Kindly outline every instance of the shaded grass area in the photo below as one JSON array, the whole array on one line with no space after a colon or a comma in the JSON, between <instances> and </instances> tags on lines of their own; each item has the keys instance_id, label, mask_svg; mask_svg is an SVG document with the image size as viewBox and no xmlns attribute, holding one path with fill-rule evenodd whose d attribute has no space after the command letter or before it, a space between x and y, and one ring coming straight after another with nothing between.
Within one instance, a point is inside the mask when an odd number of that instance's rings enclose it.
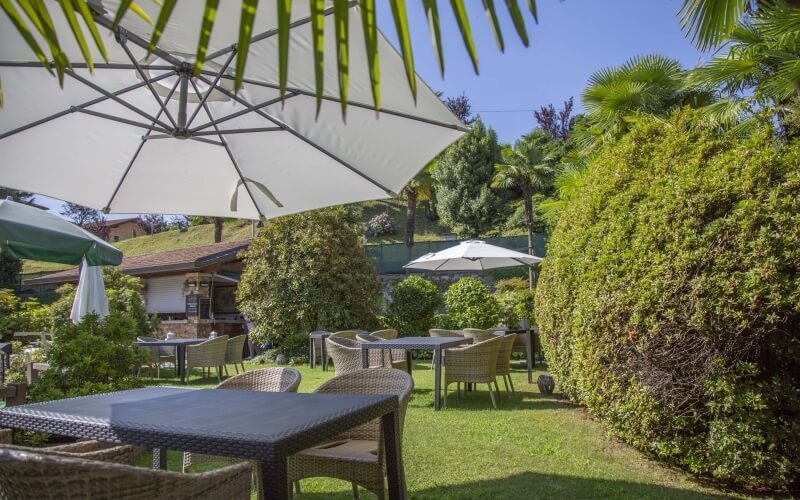
<instances>
[{"instance_id":1,"label":"shaded grass area","mask_svg":"<svg viewBox=\"0 0 800 500\"><path fill-rule=\"evenodd\" d=\"M581 408L557 397L543 397L535 386L527 384L527 373L516 368L513 377L517 394L498 400L498 410L493 410L485 387L458 400L453 385L448 400L448 407L438 412L433 411L433 375L429 362L421 361L414 366L415 387L406 418L404 442L404 458L410 498L418 499L496 499L581 498L680 499L725 498L729 495L698 483L689 476L665 467L645 457L637 451L608 437L603 427ZM302 480L303 493L296 499L352 499L350 485L342 481L321 478ZM333 372L299 366L303 377L299 392L311 392L325 380L333 376ZM213 387L217 379L200 379L198 370L190 379L189 385ZM181 470L181 453L171 451L168 458L170 470ZM163 379L172 372L162 369L162 380L149 383L176 383L176 379ZM248 370L268 366L247 363ZM149 457L143 456L140 464L149 465ZM362 491L362 498L375 498L370 494Z\"/></svg>"}]
</instances>

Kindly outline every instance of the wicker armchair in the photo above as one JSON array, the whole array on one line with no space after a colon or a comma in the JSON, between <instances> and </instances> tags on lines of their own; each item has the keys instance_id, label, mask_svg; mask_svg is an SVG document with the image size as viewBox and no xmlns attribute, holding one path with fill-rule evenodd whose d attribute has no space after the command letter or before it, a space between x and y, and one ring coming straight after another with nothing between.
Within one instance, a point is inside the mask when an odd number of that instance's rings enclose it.
<instances>
[{"instance_id":1,"label":"wicker armchair","mask_svg":"<svg viewBox=\"0 0 800 500\"><path fill-rule=\"evenodd\" d=\"M471 338L473 341L473 343L478 343L487 340L496 336L494 333L488 330L468 328L463 330L463 336L467 338Z\"/></svg>"},{"instance_id":2,"label":"wicker armchair","mask_svg":"<svg viewBox=\"0 0 800 500\"><path fill-rule=\"evenodd\" d=\"M230 378L217 385L214 389L255 391L262 392L297 392L301 379L301 373L291 368L265 368L243 373ZM200 454L188 452L183 453L183 472L186 473L191 466L210 462L225 463L237 463L242 461L232 458ZM259 464L252 461L253 481L259 498L263 498L263 491Z\"/></svg>"},{"instance_id":3,"label":"wicker armchair","mask_svg":"<svg viewBox=\"0 0 800 500\"><path fill-rule=\"evenodd\" d=\"M221 380L222 367L225 363L225 358L228 340L228 336L220 336L195 345L186 346L186 366L187 380L192 368L197 367L201 368L205 377L206 368L210 372L211 368L216 368L218 384Z\"/></svg>"},{"instance_id":4,"label":"wicker armchair","mask_svg":"<svg viewBox=\"0 0 800 500\"><path fill-rule=\"evenodd\" d=\"M295 483L299 491L299 479L314 477L332 477L352 482L354 496L358 498L358 485L374 493L382 500L385 496L385 456L383 444L381 421L377 419L338 436L328 443L309 448L288 458L288 480ZM315 392L319 393L346 394L388 394L397 395L400 403L398 443L402 443L402 435L405 412L414 385L412 377L403 371L392 369L361 370L331 379L320 386Z\"/></svg>"},{"instance_id":5,"label":"wicker armchair","mask_svg":"<svg viewBox=\"0 0 800 500\"><path fill-rule=\"evenodd\" d=\"M133 465L135 457L135 450L132 446L98 442L93 440L85 440L61 445L38 448L25 447L8 444L3 444L0 449L6 449L29 452L33 453L42 452L68 457L74 457L111 463L115 463Z\"/></svg>"},{"instance_id":6,"label":"wicker armchair","mask_svg":"<svg viewBox=\"0 0 800 500\"><path fill-rule=\"evenodd\" d=\"M354 372L362 369L362 362L361 351L358 341L342 337L335 338L331 337L326 339L326 351L334 363L335 377L343 375L347 373ZM369 362L370 368L379 368L383 367L383 355L381 351L377 350L369 350Z\"/></svg>"},{"instance_id":7,"label":"wicker armchair","mask_svg":"<svg viewBox=\"0 0 800 500\"><path fill-rule=\"evenodd\" d=\"M172 362L176 368L176 374L177 372L177 357L176 348L172 346L160 346L158 347L142 347L141 349L148 351L150 355L149 361L146 365L150 371L155 366L157 374L155 378L160 378L160 367L163 363ZM159 339L152 337L146 337L142 336L137 338L138 341L145 342L158 341Z\"/></svg>"},{"instance_id":8,"label":"wicker armchair","mask_svg":"<svg viewBox=\"0 0 800 500\"><path fill-rule=\"evenodd\" d=\"M5 448L0 450L0 497L21 500L171 500L215 500L220 498L240 500L250 499L250 483L251 467L247 462L201 474L189 475L65 456L45 450L34 452Z\"/></svg>"},{"instance_id":9,"label":"wicker armchair","mask_svg":"<svg viewBox=\"0 0 800 500\"><path fill-rule=\"evenodd\" d=\"M407 361L407 356L410 356L410 353L403 349L390 349L392 364L392 366L399 369L406 370L408 366ZM371 333L371 335L385 340L398 338L398 331L394 329L385 329L383 330L379 330Z\"/></svg>"},{"instance_id":10,"label":"wicker armchair","mask_svg":"<svg viewBox=\"0 0 800 500\"><path fill-rule=\"evenodd\" d=\"M510 392L515 392L511 376L511 355L516 338L516 334L508 334L502 337L502 341L498 350L497 361L496 376L501 376L504 382L506 392L509 393L509 385L510 387Z\"/></svg>"},{"instance_id":11,"label":"wicker armchair","mask_svg":"<svg viewBox=\"0 0 800 500\"><path fill-rule=\"evenodd\" d=\"M461 333L451 330L439 329L429 329L429 337L464 337Z\"/></svg>"},{"instance_id":12,"label":"wicker armchair","mask_svg":"<svg viewBox=\"0 0 800 500\"><path fill-rule=\"evenodd\" d=\"M244 345L247 340L247 335L239 335L228 339L225 355L225 363L224 368L226 376L228 375L227 364L233 364L238 375L239 372L239 364L241 366L243 374L246 371L243 363L244 355Z\"/></svg>"},{"instance_id":13,"label":"wicker armchair","mask_svg":"<svg viewBox=\"0 0 800 500\"><path fill-rule=\"evenodd\" d=\"M457 390L460 398L460 383L472 384L485 383L489 386L489 391L493 406L496 409L496 403L492 387L493 382L497 389L496 375L498 350L503 339L498 336L493 336L493 338L474 344L463 347L447 349L443 361L445 370L444 379L444 405L447 406L447 388L452 382L457 382Z\"/></svg>"},{"instance_id":14,"label":"wicker armchair","mask_svg":"<svg viewBox=\"0 0 800 500\"><path fill-rule=\"evenodd\" d=\"M360 333L365 333L357 330L344 330L342 331L338 331L330 334L329 338L342 338L346 339L355 340L357 335Z\"/></svg>"}]
</instances>

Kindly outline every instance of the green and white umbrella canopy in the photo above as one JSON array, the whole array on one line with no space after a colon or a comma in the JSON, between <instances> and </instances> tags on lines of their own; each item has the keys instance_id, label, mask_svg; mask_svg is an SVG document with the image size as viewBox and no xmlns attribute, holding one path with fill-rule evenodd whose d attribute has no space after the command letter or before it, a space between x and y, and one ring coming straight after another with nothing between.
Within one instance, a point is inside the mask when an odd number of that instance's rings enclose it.
<instances>
[{"instance_id":1,"label":"green and white umbrella canopy","mask_svg":"<svg viewBox=\"0 0 800 500\"><path fill-rule=\"evenodd\" d=\"M355 1L350 11L349 100L345 122L342 115L335 57L326 57L324 68L324 99L316 116L314 54L308 2L293 1L287 93L282 101L278 93L277 9L259 8L249 49L243 87L236 93L232 92L241 7L239 0L222 0L218 9L204 71L195 77L192 72L205 1L178 1L157 48L149 55L146 48L153 27L130 13L113 32L111 18L121 1L91 2L101 27L110 62L96 64L93 76L84 65L76 63L66 73L63 89L46 73L6 16L0 16L0 64L6 101L0 115L0 178L5 186L30 191L116 213L173 213L244 218L273 217L333 205L388 197L398 192L428 161L468 130L418 77L416 102L408 87L402 58L381 33L379 43L382 106L379 113L372 109L372 95L361 21ZM336 54L334 16L326 15L324 30L325 54ZM50 9L58 32L70 32L63 11ZM65 50L71 62L84 60L70 36ZM138 3L155 20L161 7L149 1ZM103 61L92 44L94 61Z\"/></svg>"},{"instance_id":2,"label":"green and white umbrella canopy","mask_svg":"<svg viewBox=\"0 0 800 500\"><path fill-rule=\"evenodd\" d=\"M84 259L89 266L118 265L122 259L122 252L94 235L58 216L34 207L9 200L0 200L0 247L6 248L14 256L18 258L77 265Z\"/></svg>"}]
</instances>

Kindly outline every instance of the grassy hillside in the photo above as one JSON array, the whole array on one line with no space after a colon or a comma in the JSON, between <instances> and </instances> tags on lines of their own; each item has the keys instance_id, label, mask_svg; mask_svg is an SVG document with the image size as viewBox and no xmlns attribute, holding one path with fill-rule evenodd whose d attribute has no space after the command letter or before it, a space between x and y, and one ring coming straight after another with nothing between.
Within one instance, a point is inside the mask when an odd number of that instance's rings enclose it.
<instances>
[{"instance_id":1,"label":"grassy hillside","mask_svg":"<svg viewBox=\"0 0 800 500\"><path fill-rule=\"evenodd\" d=\"M132 256L158 252L213 243L213 224L205 224L191 227L186 231L171 230L156 234L124 240L115 244L125 255ZM251 237L251 225L249 221L234 220L225 222L223 230L223 241L231 241L247 239ZM73 267L66 265L53 263L33 261L24 261L23 274L52 272Z\"/></svg>"},{"instance_id":2,"label":"grassy hillside","mask_svg":"<svg viewBox=\"0 0 800 500\"><path fill-rule=\"evenodd\" d=\"M191 227L183 232L172 230L153 235L145 236L124 240L115 244L125 255L132 256L165 251L213 243L213 224L206 224ZM376 237L367 237L368 243L391 243L404 242L406 205L404 200L393 199L360 203L364 225L372 217L383 212L387 212L397 230L395 234ZM424 210L420 207L417 211L415 237L416 241L438 240L449 229L431 221L424 215ZM223 241L236 241L250 238L252 234L251 222L242 220L232 220L225 223L223 231ZM60 264L34 261L24 261L23 274L53 272L71 267Z\"/></svg>"}]
</instances>

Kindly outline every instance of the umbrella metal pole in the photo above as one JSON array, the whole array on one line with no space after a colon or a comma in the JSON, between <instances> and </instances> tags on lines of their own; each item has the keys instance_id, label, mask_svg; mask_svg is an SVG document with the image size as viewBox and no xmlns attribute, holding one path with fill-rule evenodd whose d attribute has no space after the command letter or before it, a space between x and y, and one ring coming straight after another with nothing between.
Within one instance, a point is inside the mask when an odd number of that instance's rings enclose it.
<instances>
[{"instance_id":1,"label":"umbrella metal pole","mask_svg":"<svg viewBox=\"0 0 800 500\"><path fill-rule=\"evenodd\" d=\"M177 130L176 131L176 136L181 137L189 137L186 131L187 119L187 112L188 90L189 78L188 69L182 67L179 72L180 78L179 105Z\"/></svg>"}]
</instances>

